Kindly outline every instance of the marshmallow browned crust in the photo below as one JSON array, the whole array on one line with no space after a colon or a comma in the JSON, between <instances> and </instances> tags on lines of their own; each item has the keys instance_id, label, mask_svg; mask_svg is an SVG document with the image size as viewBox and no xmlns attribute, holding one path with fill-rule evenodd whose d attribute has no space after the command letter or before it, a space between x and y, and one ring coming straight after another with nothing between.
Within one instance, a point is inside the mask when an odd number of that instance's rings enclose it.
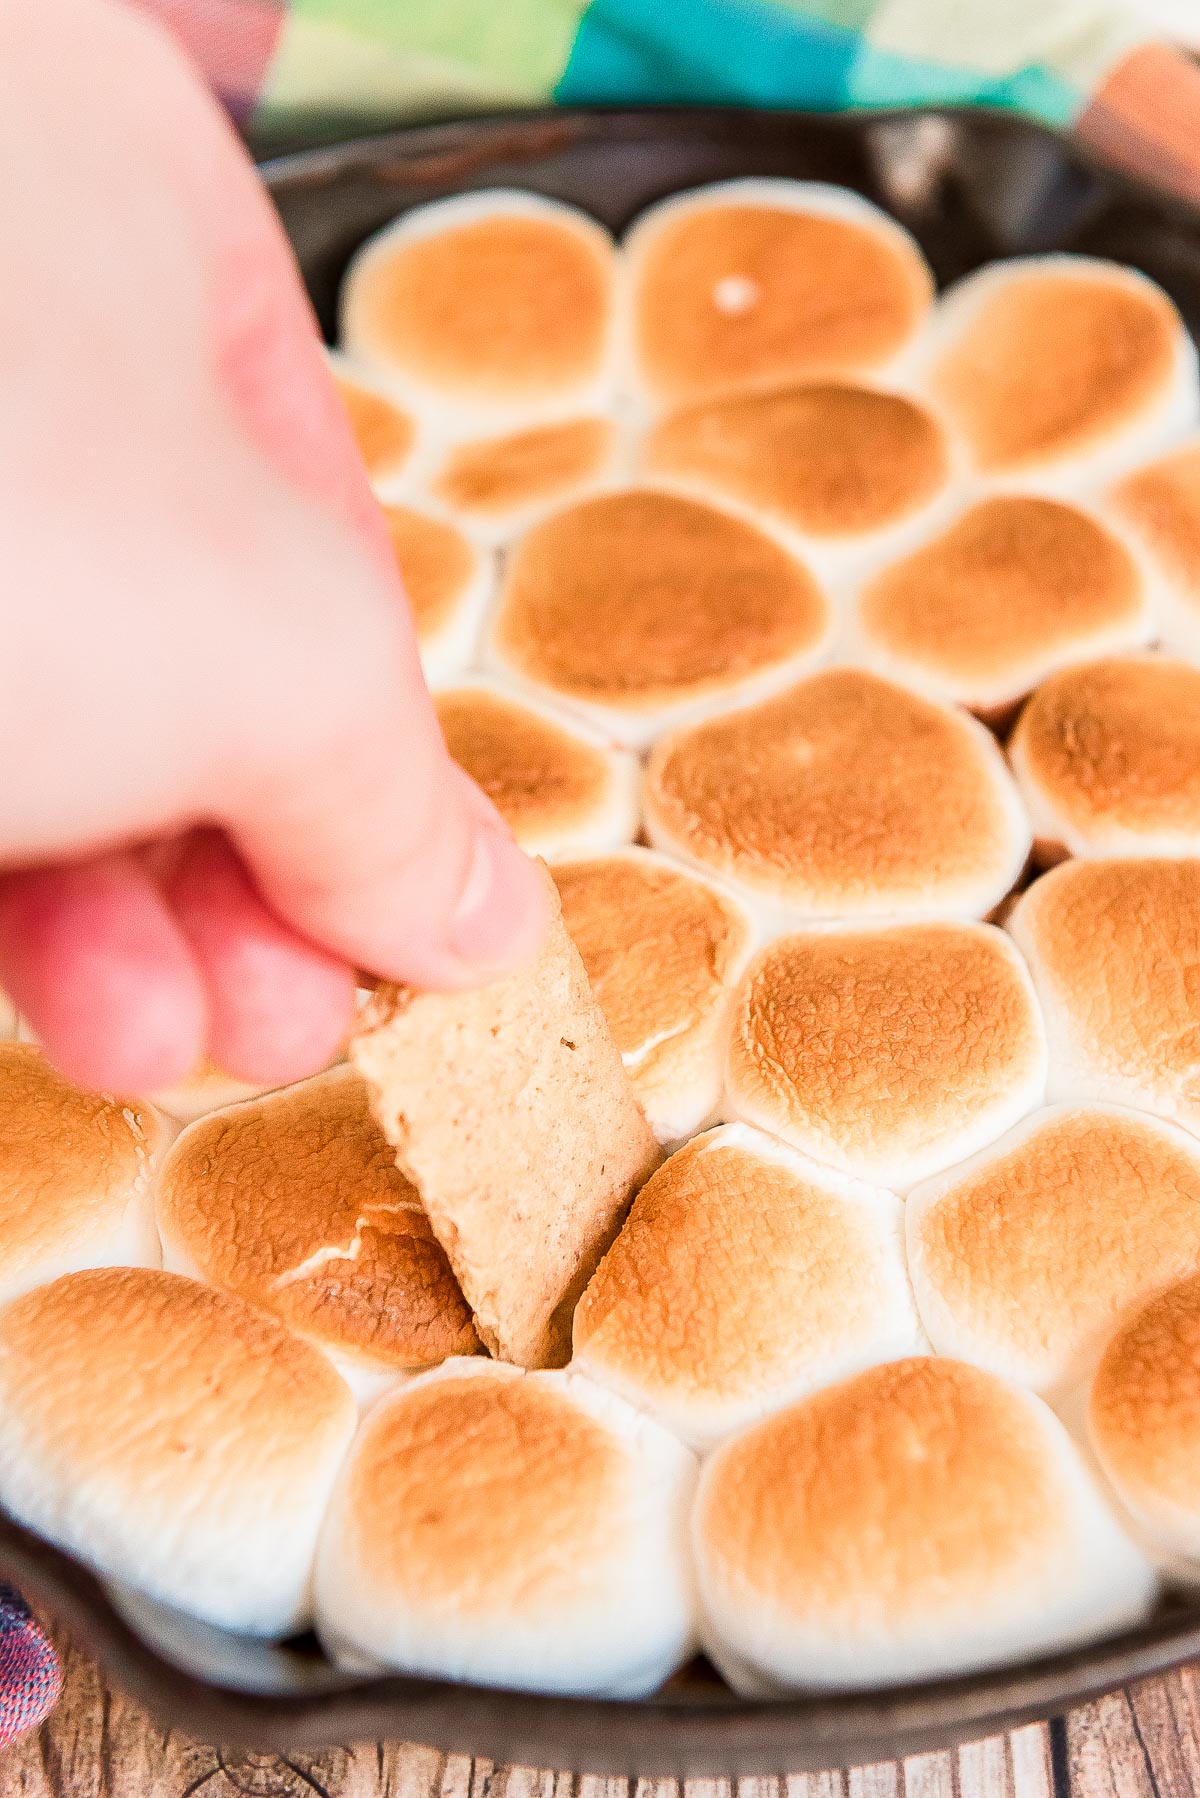
<instances>
[{"instance_id":1,"label":"marshmallow browned crust","mask_svg":"<svg viewBox=\"0 0 1200 1798\"><path fill-rule=\"evenodd\" d=\"M344 1661L511 1688L634 1696L655 1690L692 1651L694 1624L686 1522L696 1474L693 1457L667 1432L575 1373L525 1374L499 1363L453 1362L381 1402L367 1417L341 1478L322 1533L317 1575L318 1627L327 1645Z\"/></svg>"},{"instance_id":2,"label":"marshmallow browned crust","mask_svg":"<svg viewBox=\"0 0 1200 1798\"><path fill-rule=\"evenodd\" d=\"M1112 657L1063 670L1042 683L1021 715L1010 744L1010 759L1030 815L1040 859L1052 861L1062 856L1189 855L1200 852L1200 669L1158 654Z\"/></svg>"},{"instance_id":3,"label":"marshmallow browned crust","mask_svg":"<svg viewBox=\"0 0 1200 1798\"><path fill-rule=\"evenodd\" d=\"M0 1301L70 1271L109 1264L158 1266L159 1246L154 1221L154 1180L173 1131L152 1105L78 1090L55 1071L37 1046L7 1041L0 1048Z\"/></svg>"},{"instance_id":4,"label":"marshmallow browned crust","mask_svg":"<svg viewBox=\"0 0 1200 1798\"><path fill-rule=\"evenodd\" d=\"M649 840L727 878L781 915L794 920L982 916L998 904L1014 883L1028 855L1029 833L1021 804L993 739L976 721L862 670L848 668L816 673L777 696L673 733L656 745L648 763L645 796Z\"/></svg>"},{"instance_id":5,"label":"marshmallow browned crust","mask_svg":"<svg viewBox=\"0 0 1200 1798\"><path fill-rule=\"evenodd\" d=\"M693 499L645 488L597 496L566 508L533 527L514 548L507 565L492 630L492 650L505 669L601 715L629 742L647 742L678 712L744 690L750 682L811 664L829 636L830 604L806 567L776 539L744 519Z\"/></svg>"},{"instance_id":6,"label":"marshmallow browned crust","mask_svg":"<svg viewBox=\"0 0 1200 1798\"><path fill-rule=\"evenodd\" d=\"M649 1411L699 1448L808 1391L865 1365L920 1351L925 1346L904 1267L900 1202L893 1195L842 1176L737 1123L695 1138L666 1162L646 1185L575 1310L572 1364Z\"/></svg>"},{"instance_id":7,"label":"marshmallow browned crust","mask_svg":"<svg viewBox=\"0 0 1200 1798\"><path fill-rule=\"evenodd\" d=\"M414 417L377 383L355 371L340 357L332 361L334 380L359 452L369 477L377 485L388 486L402 474L412 459L417 437L417 426Z\"/></svg>"},{"instance_id":8,"label":"marshmallow browned crust","mask_svg":"<svg viewBox=\"0 0 1200 1798\"><path fill-rule=\"evenodd\" d=\"M1139 646L1151 637L1154 627L1147 580L1127 547L1090 514L1066 503L1022 495L998 495L976 502L945 530L868 581L857 598L857 639L865 658L882 672L989 716L1002 712L1054 670L1087 657Z\"/></svg>"},{"instance_id":9,"label":"marshmallow browned crust","mask_svg":"<svg viewBox=\"0 0 1200 1798\"><path fill-rule=\"evenodd\" d=\"M608 851L632 840L639 827L640 774L635 757L610 745L602 736L480 679L440 691L436 700L437 713L451 756L478 784L504 817L519 844L529 853L550 859Z\"/></svg>"},{"instance_id":10,"label":"marshmallow browned crust","mask_svg":"<svg viewBox=\"0 0 1200 1798\"><path fill-rule=\"evenodd\" d=\"M1089 1371L1121 1316L1152 1293L1200 1269L1200 1142L1173 1126L1133 1112L1096 1106L1072 1106L1035 1113L989 1149L910 1192L906 1208L909 1267L923 1323L937 1352L961 1357L1047 1394L1061 1395Z\"/></svg>"},{"instance_id":11,"label":"marshmallow browned crust","mask_svg":"<svg viewBox=\"0 0 1200 1798\"><path fill-rule=\"evenodd\" d=\"M928 374L929 390L966 442L977 470L987 475L1082 479L1166 444L1197 417L1196 357L1182 321L1164 290L1125 266L1084 257L1060 255L991 264L952 287L938 305L930 335L936 348Z\"/></svg>"},{"instance_id":12,"label":"marshmallow browned crust","mask_svg":"<svg viewBox=\"0 0 1200 1798\"><path fill-rule=\"evenodd\" d=\"M946 488L952 468L942 427L922 405L902 395L830 381L731 396L687 407L664 418L649 434L642 453L642 473L738 504L782 527L824 542L857 542L908 520L932 502Z\"/></svg>"},{"instance_id":13,"label":"marshmallow browned crust","mask_svg":"<svg viewBox=\"0 0 1200 1798\"><path fill-rule=\"evenodd\" d=\"M1195 659L1200 658L1200 442L1193 441L1129 474L1107 494L1107 504L1114 516L1131 531L1151 560L1161 583L1158 601L1163 646Z\"/></svg>"},{"instance_id":14,"label":"marshmallow browned crust","mask_svg":"<svg viewBox=\"0 0 1200 1798\"><path fill-rule=\"evenodd\" d=\"M371 1113L363 1079L353 1068L343 1066L270 1096L212 1114L185 1130L168 1155L159 1184L157 1212L166 1265L209 1282L276 1313L298 1331L352 1362L380 1369L427 1366L478 1348L471 1315L412 1185L397 1169L392 1152Z\"/></svg>"},{"instance_id":15,"label":"marshmallow browned crust","mask_svg":"<svg viewBox=\"0 0 1200 1798\"><path fill-rule=\"evenodd\" d=\"M564 503L602 482L613 466L619 442L616 423L602 416L585 416L449 446L431 480L429 489L436 499L477 531L493 539L503 538L547 509Z\"/></svg>"},{"instance_id":16,"label":"marshmallow browned crust","mask_svg":"<svg viewBox=\"0 0 1200 1798\"><path fill-rule=\"evenodd\" d=\"M703 1467L693 1526L701 1593L703 1645L733 1685L746 1693L859 1688L952 1674L1074 1645L1136 1622L1148 1611L1155 1590L1151 1570L1112 1518L1062 1425L1042 1402L971 1366L925 1357L885 1364L818 1392L721 1445Z\"/></svg>"},{"instance_id":17,"label":"marshmallow browned crust","mask_svg":"<svg viewBox=\"0 0 1200 1798\"><path fill-rule=\"evenodd\" d=\"M413 210L369 240L351 261L342 290L341 327L344 348L362 364L381 368L421 402L461 421L533 418L575 411L605 396L610 380L613 313L613 251L609 235L589 217L571 207L524 192L497 190L456 196Z\"/></svg>"},{"instance_id":18,"label":"marshmallow browned crust","mask_svg":"<svg viewBox=\"0 0 1200 1798\"><path fill-rule=\"evenodd\" d=\"M369 1083L372 1105L405 1174L413 1181L475 1316L478 1332L493 1353L527 1366L566 1359L573 1305L617 1230L633 1195L657 1164L660 1154L589 984L579 954L564 928L556 888L546 875L551 922L543 949L531 965L480 990L442 995L380 985L359 1017L351 1055Z\"/></svg>"},{"instance_id":19,"label":"marshmallow browned crust","mask_svg":"<svg viewBox=\"0 0 1200 1798\"><path fill-rule=\"evenodd\" d=\"M1042 1006L1050 1049L1049 1095L1055 1100L1105 1100L1158 1114L1200 1135L1200 982L1200 859L1128 859L1066 862L1035 882L1019 899L1007 926L1027 960Z\"/></svg>"},{"instance_id":20,"label":"marshmallow browned crust","mask_svg":"<svg viewBox=\"0 0 1200 1798\"><path fill-rule=\"evenodd\" d=\"M493 572L490 560L455 524L407 505L393 504L384 507L384 516L409 605L427 679L436 684L464 668L473 657L484 614L491 594Z\"/></svg>"},{"instance_id":21,"label":"marshmallow browned crust","mask_svg":"<svg viewBox=\"0 0 1200 1798\"><path fill-rule=\"evenodd\" d=\"M558 865L554 871L566 927L580 952L590 982L637 1095L659 1140L668 1143L691 1134L709 1119L720 1100L726 1032L734 984L749 955L753 938L753 921L740 902L711 883L644 849L629 849L616 855Z\"/></svg>"},{"instance_id":22,"label":"marshmallow browned crust","mask_svg":"<svg viewBox=\"0 0 1200 1798\"><path fill-rule=\"evenodd\" d=\"M1183 1562L1193 1582L1200 1557L1200 1400L1195 1369L1200 1365L1200 1276L1194 1275L1156 1297L1121 1325L1106 1349L1092 1385L1087 1415L1089 1441L1100 1465L1145 1544L1156 1557L1173 1565Z\"/></svg>"},{"instance_id":23,"label":"marshmallow browned crust","mask_svg":"<svg viewBox=\"0 0 1200 1798\"><path fill-rule=\"evenodd\" d=\"M354 1431L356 1409L350 1390L320 1351L244 1301L165 1271L107 1267L69 1275L24 1296L0 1312L0 1500L11 1514L109 1576L218 1625L249 1633L283 1637L310 1618L312 1567L319 1529L338 1467Z\"/></svg>"},{"instance_id":24,"label":"marshmallow browned crust","mask_svg":"<svg viewBox=\"0 0 1200 1798\"><path fill-rule=\"evenodd\" d=\"M727 1075L727 1104L736 1115L857 1178L903 1190L991 1142L1044 1098L1047 1050L1038 1005L1022 961L1002 932L982 924L929 922L880 929L809 931L779 938L762 950L740 984L734 1010Z\"/></svg>"},{"instance_id":25,"label":"marshmallow browned crust","mask_svg":"<svg viewBox=\"0 0 1200 1798\"><path fill-rule=\"evenodd\" d=\"M869 372L883 368L910 344L927 313L932 295L932 277L914 241L888 216L848 189L787 180L750 180L724 183L676 195L643 213L625 239L629 294L630 371L636 392L652 406L670 405L739 389L768 387L799 379Z\"/></svg>"}]
</instances>

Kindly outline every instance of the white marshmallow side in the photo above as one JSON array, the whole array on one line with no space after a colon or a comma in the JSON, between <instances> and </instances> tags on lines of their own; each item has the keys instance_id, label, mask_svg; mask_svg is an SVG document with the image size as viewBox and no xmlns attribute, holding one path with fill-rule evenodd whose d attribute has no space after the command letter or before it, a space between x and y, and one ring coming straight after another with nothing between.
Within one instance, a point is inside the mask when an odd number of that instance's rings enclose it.
<instances>
[{"instance_id":1,"label":"white marshmallow side","mask_svg":"<svg viewBox=\"0 0 1200 1798\"><path fill-rule=\"evenodd\" d=\"M737 1591L717 1577L699 1529L694 1527L702 1610L701 1637L706 1653L737 1692L754 1697L774 1697L797 1691L854 1691L956 1675L1050 1654L1133 1627L1147 1615L1158 1589L1153 1572L1114 1517L1059 1420L1036 1397L1020 1395L1044 1444L1045 1458L1063 1493L1061 1540L1049 1544L1037 1579L999 1587L988 1595L889 1625L885 1619L841 1628L791 1612L763 1592ZM707 1488L720 1475L722 1448L703 1467L695 1517L700 1518ZM930 1519L931 1528L964 1529L947 1493L947 1517ZM863 1585L871 1583L872 1542L862 1541Z\"/></svg>"},{"instance_id":2,"label":"white marshmallow side","mask_svg":"<svg viewBox=\"0 0 1200 1798\"><path fill-rule=\"evenodd\" d=\"M631 1697L652 1693L693 1652L695 1639L693 1583L687 1552L687 1519L695 1481L695 1459L678 1441L616 1397L574 1372L531 1373L484 1359L454 1359L379 1402L365 1422L326 1515L317 1561L317 1628L326 1647L345 1666L380 1667L516 1690ZM494 1614L481 1628L482 1611L475 1593L462 1613L448 1605L425 1606L395 1585L382 1586L370 1552L369 1523L347 1512L347 1487L356 1456L369 1451L372 1428L412 1394L438 1381L465 1377L498 1381L533 1380L600 1424L626 1462L624 1508L612 1522L604 1566L581 1568L578 1596L564 1595L542 1615ZM481 1569L486 1579L487 1545L480 1543Z\"/></svg>"}]
</instances>

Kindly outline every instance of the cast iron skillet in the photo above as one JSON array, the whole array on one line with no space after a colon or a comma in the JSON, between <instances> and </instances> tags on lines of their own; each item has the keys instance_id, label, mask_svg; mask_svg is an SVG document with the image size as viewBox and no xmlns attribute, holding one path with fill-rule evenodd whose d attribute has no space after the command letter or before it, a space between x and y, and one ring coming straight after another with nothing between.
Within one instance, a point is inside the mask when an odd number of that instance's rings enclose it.
<instances>
[{"instance_id":1,"label":"cast iron skillet","mask_svg":"<svg viewBox=\"0 0 1200 1798\"><path fill-rule=\"evenodd\" d=\"M399 1738L506 1762L625 1777L767 1775L899 1757L1039 1719L1200 1653L1200 1606L1170 1599L1144 1627L1097 1645L1010 1668L878 1693L765 1702L738 1700L698 1664L652 1700L637 1703L544 1698L417 1679L347 1677L328 1666L311 1639L279 1647L233 1636L105 1587L81 1565L0 1515L0 1572L68 1626L161 1720L210 1741L268 1748ZM577 203L617 230L646 204L681 187L742 175L786 175L846 183L887 207L915 233L942 283L998 256L1067 249L1117 258L1144 269L1172 293L1194 335L1200 332L1200 218L1182 205L1101 170L1048 131L996 114L932 112L848 118L688 109L549 111L420 128L277 160L263 168L327 333L334 331L337 287L349 255L364 236L410 205L464 189L511 184Z\"/></svg>"}]
</instances>

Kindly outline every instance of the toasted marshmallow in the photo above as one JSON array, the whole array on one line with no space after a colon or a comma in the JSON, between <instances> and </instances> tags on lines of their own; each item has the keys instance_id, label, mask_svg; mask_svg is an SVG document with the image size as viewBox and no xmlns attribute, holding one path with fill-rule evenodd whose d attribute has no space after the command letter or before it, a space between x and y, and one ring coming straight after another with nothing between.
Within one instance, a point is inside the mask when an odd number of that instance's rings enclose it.
<instances>
[{"instance_id":1,"label":"toasted marshmallow","mask_svg":"<svg viewBox=\"0 0 1200 1798\"><path fill-rule=\"evenodd\" d=\"M1063 502L1015 494L991 496L972 505L945 529L868 580L857 597L853 636L857 656L883 674L909 683L933 697L962 703L989 720L999 718L1050 673L1070 663L1147 643L1155 633L1149 579L1124 543L1089 513Z\"/></svg>"},{"instance_id":2,"label":"toasted marshmallow","mask_svg":"<svg viewBox=\"0 0 1200 1798\"><path fill-rule=\"evenodd\" d=\"M750 914L735 897L648 850L633 848L602 858L561 864L553 870L566 926L580 953L591 985L636 1094L659 1141L669 1143L691 1135L714 1116L721 1094L726 1035L734 985L751 952L755 928Z\"/></svg>"},{"instance_id":3,"label":"toasted marshmallow","mask_svg":"<svg viewBox=\"0 0 1200 1798\"><path fill-rule=\"evenodd\" d=\"M719 701L751 696L808 668L827 646L833 625L830 604L810 572L781 542L745 519L686 497L647 488L598 496L564 509L534 526L510 553L491 632L492 657L508 672L572 704L631 745L648 743L668 724L699 713Z\"/></svg>"},{"instance_id":4,"label":"toasted marshmallow","mask_svg":"<svg viewBox=\"0 0 1200 1798\"><path fill-rule=\"evenodd\" d=\"M654 1691L692 1651L694 1625L686 1520L696 1475L692 1454L658 1426L577 1374L526 1374L500 1363L454 1362L385 1399L366 1418L338 1485L322 1534L317 1573L318 1629L327 1647L342 1661L519 1690L635 1696Z\"/></svg>"},{"instance_id":5,"label":"toasted marshmallow","mask_svg":"<svg viewBox=\"0 0 1200 1798\"><path fill-rule=\"evenodd\" d=\"M472 542L450 521L410 507L395 504L384 507L385 519L412 616L426 678L434 687L455 677L472 661L493 588L494 570L491 557Z\"/></svg>"},{"instance_id":6,"label":"toasted marshmallow","mask_svg":"<svg viewBox=\"0 0 1200 1798\"><path fill-rule=\"evenodd\" d=\"M643 404L657 409L729 392L821 377L883 372L911 345L932 303L932 277L916 243L897 223L854 191L819 183L774 179L752 179L720 183L674 196L644 211L625 238L628 289L626 378Z\"/></svg>"},{"instance_id":7,"label":"toasted marshmallow","mask_svg":"<svg viewBox=\"0 0 1200 1798\"><path fill-rule=\"evenodd\" d=\"M1052 1100L1105 1100L1160 1115L1200 1135L1200 983L1200 859L1067 862L1034 883L1015 905L1007 927L1027 960L1042 1005L1050 1050L1048 1091Z\"/></svg>"},{"instance_id":8,"label":"toasted marshmallow","mask_svg":"<svg viewBox=\"0 0 1200 1798\"><path fill-rule=\"evenodd\" d=\"M703 1467L692 1529L700 1582L704 1647L735 1689L749 1694L864 1688L960 1673L1072 1646L1134 1624L1148 1611L1156 1589L1151 1569L1114 1521L1062 1425L1039 1400L967 1365L924 1357L879 1366L817 1393L721 1445Z\"/></svg>"},{"instance_id":9,"label":"toasted marshmallow","mask_svg":"<svg viewBox=\"0 0 1200 1798\"><path fill-rule=\"evenodd\" d=\"M926 376L930 393L963 438L976 469L988 477L1038 481L1057 491L1113 473L1172 441L1194 424L1200 411L1195 350L1176 308L1162 289L1136 270L1114 263L1072 254L996 262L958 282L939 303L930 332L931 360Z\"/></svg>"},{"instance_id":10,"label":"toasted marshmallow","mask_svg":"<svg viewBox=\"0 0 1200 1798\"><path fill-rule=\"evenodd\" d=\"M963 1358L1047 1395L1060 1396L1091 1369L1117 1319L1148 1295L1200 1268L1200 1144L1170 1124L1114 1108L1075 1105L1038 1111L988 1149L911 1191L906 1209L909 1268L922 1320L936 1351Z\"/></svg>"},{"instance_id":11,"label":"toasted marshmallow","mask_svg":"<svg viewBox=\"0 0 1200 1798\"><path fill-rule=\"evenodd\" d=\"M1131 532L1147 554L1160 580L1158 607L1163 647L1194 659L1200 659L1200 441L1195 440L1130 474L1107 493L1106 503L1111 513Z\"/></svg>"},{"instance_id":12,"label":"toasted marshmallow","mask_svg":"<svg viewBox=\"0 0 1200 1798\"><path fill-rule=\"evenodd\" d=\"M1200 1358L1200 1276L1194 1275L1162 1293L1124 1321L1107 1346L1092 1384L1087 1412L1088 1437L1095 1456L1142 1541L1156 1558L1195 1582L1200 1562L1200 1421L1196 1374Z\"/></svg>"},{"instance_id":13,"label":"toasted marshmallow","mask_svg":"<svg viewBox=\"0 0 1200 1798\"><path fill-rule=\"evenodd\" d=\"M480 786L506 820L519 844L528 852L552 860L565 856L602 853L633 840L640 825L640 771L634 756L615 748L605 737L524 696L519 697L486 680L472 680L439 692L435 705L451 756Z\"/></svg>"},{"instance_id":14,"label":"toasted marshmallow","mask_svg":"<svg viewBox=\"0 0 1200 1798\"><path fill-rule=\"evenodd\" d=\"M735 1004L727 1078L727 1104L734 1114L857 1178L903 1190L989 1143L1044 1099L1046 1074L1045 1037L1033 989L1022 961L1002 932L983 924L926 922L880 929L810 931L779 938L761 952L741 982Z\"/></svg>"},{"instance_id":15,"label":"toasted marshmallow","mask_svg":"<svg viewBox=\"0 0 1200 1798\"><path fill-rule=\"evenodd\" d=\"M107 1576L217 1625L255 1635L283 1636L305 1625L310 1618L312 1569L317 1536L338 1466L352 1436L356 1412L352 1394L325 1357L271 1317L231 1296L159 1270L107 1268L68 1275L24 1296L0 1312L0 1501L9 1513Z\"/></svg>"},{"instance_id":16,"label":"toasted marshmallow","mask_svg":"<svg viewBox=\"0 0 1200 1798\"><path fill-rule=\"evenodd\" d=\"M351 261L342 290L341 331L344 348L361 363L384 370L417 407L435 408L440 421L457 427L461 433L570 415L605 403L613 374L614 264L611 238L592 218L567 205L514 189L461 194L412 210L366 242Z\"/></svg>"},{"instance_id":17,"label":"toasted marshmallow","mask_svg":"<svg viewBox=\"0 0 1200 1798\"><path fill-rule=\"evenodd\" d=\"M255 1098L271 1089L235 1078L206 1057L192 1073L173 1087L152 1094L154 1106L177 1123L186 1125L211 1112Z\"/></svg>"},{"instance_id":18,"label":"toasted marshmallow","mask_svg":"<svg viewBox=\"0 0 1200 1798\"><path fill-rule=\"evenodd\" d=\"M574 1316L572 1366L613 1388L699 1449L813 1389L859 1368L925 1349L904 1266L900 1202L892 1194L848 1179L737 1123L697 1137L671 1157L648 1182L581 1299Z\"/></svg>"},{"instance_id":19,"label":"toasted marshmallow","mask_svg":"<svg viewBox=\"0 0 1200 1798\"><path fill-rule=\"evenodd\" d=\"M154 1218L154 1180L172 1134L171 1125L146 1103L82 1093L61 1077L32 1044L0 1043L0 1302L68 1272L103 1265L159 1265L160 1253Z\"/></svg>"},{"instance_id":20,"label":"toasted marshmallow","mask_svg":"<svg viewBox=\"0 0 1200 1798\"><path fill-rule=\"evenodd\" d=\"M1109 658L1064 670L1044 681L1023 711L1009 746L1011 764L1031 818L1038 857L1044 864L1064 856L1186 856L1200 853L1200 668L1159 655L1145 654Z\"/></svg>"},{"instance_id":21,"label":"toasted marshmallow","mask_svg":"<svg viewBox=\"0 0 1200 1798\"><path fill-rule=\"evenodd\" d=\"M484 540L497 543L513 537L548 511L609 484L615 476L621 449L620 435L612 419L591 415L450 445L441 456L428 482L431 495Z\"/></svg>"},{"instance_id":22,"label":"toasted marshmallow","mask_svg":"<svg viewBox=\"0 0 1200 1798\"><path fill-rule=\"evenodd\" d=\"M332 1353L349 1378L429 1366L479 1348L467 1306L412 1184L402 1175L370 1109L364 1082L356 1070L344 1065L281 1091L208 1116L181 1133L166 1159L159 1182L157 1214L165 1267L208 1282L266 1309Z\"/></svg>"},{"instance_id":23,"label":"toasted marshmallow","mask_svg":"<svg viewBox=\"0 0 1200 1798\"><path fill-rule=\"evenodd\" d=\"M400 403L385 381L335 352L330 352L329 359L334 381L370 481L382 493L395 490L411 470L418 441L418 425L415 416Z\"/></svg>"},{"instance_id":24,"label":"toasted marshmallow","mask_svg":"<svg viewBox=\"0 0 1200 1798\"><path fill-rule=\"evenodd\" d=\"M645 792L646 824L651 843L725 876L776 919L978 917L992 910L1010 889L1026 862L1030 839L1023 809L994 741L978 722L859 669L845 668L814 674L777 696L675 732L656 745L648 763Z\"/></svg>"},{"instance_id":25,"label":"toasted marshmallow","mask_svg":"<svg viewBox=\"0 0 1200 1798\"><path fill-rule=\"evenodd\" d=\"M644 440L641 461L642 476L746 511L797 537L817 564L872 550L914 527L948 491L953 469L945 432L931 413L906 396L846 383L824 382L733 395L688 406L663 418Z\"/></svg>"}]
</instances>

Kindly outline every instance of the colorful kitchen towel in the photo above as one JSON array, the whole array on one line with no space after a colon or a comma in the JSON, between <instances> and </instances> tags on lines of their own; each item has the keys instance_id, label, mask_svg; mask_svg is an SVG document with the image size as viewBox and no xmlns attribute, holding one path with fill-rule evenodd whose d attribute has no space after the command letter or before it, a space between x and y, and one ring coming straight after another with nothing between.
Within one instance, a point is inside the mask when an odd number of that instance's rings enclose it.
<instances>
[{"instance_id":1,"label":"colorful kitchen towel","mask_svg":"<svg viewBox=\"0 0 1200 1798\"><path fill-rule=\"evenodd\" d=\"M966 104L1010 109L1075 132L1107 158L1200 200L1200 70L1181 50L1160 39L1146 0L405 0L135 0L161 17L189 49L257 147L314 140L348 131L485 109L538 104L684 102L834 110L922 104Z\"/></svg>"}]
</instances>

